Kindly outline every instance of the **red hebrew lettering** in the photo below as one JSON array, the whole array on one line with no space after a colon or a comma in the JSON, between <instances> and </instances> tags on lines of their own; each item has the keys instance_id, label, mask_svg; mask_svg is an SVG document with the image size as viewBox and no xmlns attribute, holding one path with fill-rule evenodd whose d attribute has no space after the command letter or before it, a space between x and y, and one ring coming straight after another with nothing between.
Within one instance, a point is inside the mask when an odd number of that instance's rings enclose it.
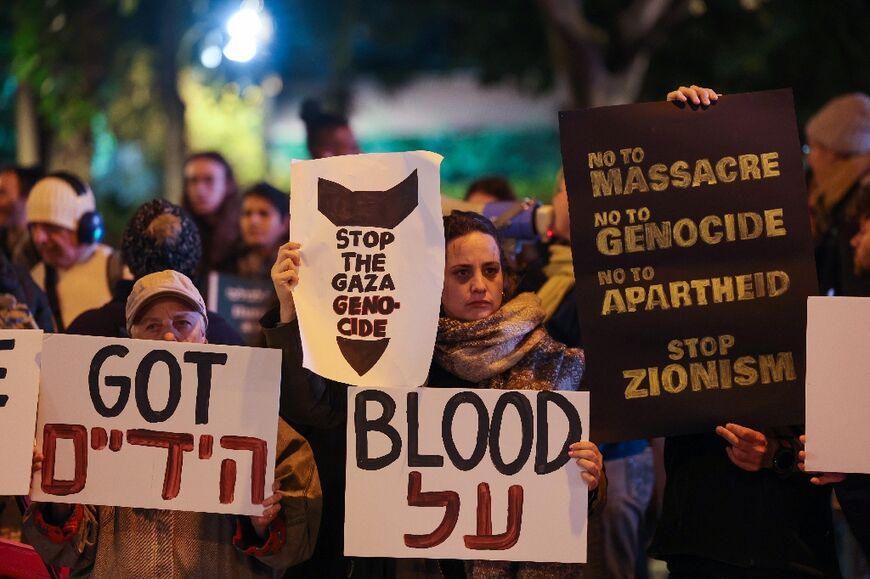
<instances>
[{"instance_id":1,"label":"red hebrew lettering","mask_svg":"<svg viewBox=\"0 0 870 579\"><path fill-rule=\"evenodd\" d=\"M105 429L100 427L93 427L91 430L91 448L94 450L100 450L105 449L108 441L108 436Z\"/></svg>"},{"instance_id":2,"label":"red hebrew lettering","mask_svg":"<svg viewBox=\"0 0 870 579\"><path fill-rule=\"evenodd\" d=\"M180 492L181 476L183 465L183 453L193 450L193 434L174 433L144 429L132 429L127 431L126 437L128 442L133 445L163 448L168 449L162 496L163 500L170 500L176 497Z\"/></svg>"},{"instance_id":3,"label":"red hebrew lettering","mask_svg":"<svg viewBox=\"0 0 870 579\"><path fill-rule=\"evenodd\" d=\"M235 461L231 459L224 459L221 464L219 498L221 504L229 504L233 502L234 498L234 492L237 470Z\"/></svg>"},{"instance_id":4,"label":"red hebrew lettering","mask_svg":"<svg viewBox=\"0 0 870 579\"><path fill-rule=\"evenodd\" d=\"M111 429L109 437L109 448L111 451L116 452L120 450L122 446L123 440L123 432L116 429Z\"/></svg>"},{"instance_id":5,"label":"red hebrew lettering","mask_svg":"<svg viewBox=\"0 0 870 579\"><path fill-rule=\"evenodd\" d=\"M60 496L64 496L80 492L85 486L87 474L87 429L81 425L55 424L45 424L43 438L43 462L41 488L45 493ZM72 480L56 480L54 474L55 468L57 439L72 439L74 447L74 475Z\"/></svg>"},{"instance_id":6,"label":"red hebrew lettering","mask_svg":"<svg viewBox=\"0 0 870 579\"><path fill-rule=\"evenodd\" d=\"M410 548L431 548L444 542L452 533L458 521L460 506L460 498L457 492L451 491L421 492L422 486L422 474L418 471L409 472L408 498L408 505L418 507L442 507L446 508L444 517L436 529L428 534L421 535L405 534L404 539L405 545Z\"/></svg>"},{"instance_id":7,"label":"red hebrew lettering","mask_svg":"<svg viewBox=\"0 0 870 579\"><path fill-rule=\"evenodd\" d=\"M211 458L213 451L213 436L211 435L205 434L200 436L199 445L199 458L204 460Z\"/></svg>"},{"instance_id":8,"label":"red hebrew lettering","mask_svg":"<svg viewBox=\"0 0 870 579\"><path fill-rule=\"evenodd\" d=\"M519 485L512 485L508 491L507 527L505 533L492 535L491 493L488 483L482 483L478 485L477 535L464 535L464 541L467 548L478 550L508 550L516 544L520 535L522 519L523 497L523 488Z\"/></svg>"},{"instance_id":9,"label":"red hebrew lettering","mask_svg":"<svg viewBox=\"0 0 870 579\"><path fill-rule=\"evenodd\" d=\"M265 498L264 493L267 449L267 445L265 441L261 439L253 437L235 436L222 436L220 440L220 444L222 448L233 450L244 450L252 452L251 488L251 502L255 504L259 504L263 502Z\"/></svg>"}]
</instances>

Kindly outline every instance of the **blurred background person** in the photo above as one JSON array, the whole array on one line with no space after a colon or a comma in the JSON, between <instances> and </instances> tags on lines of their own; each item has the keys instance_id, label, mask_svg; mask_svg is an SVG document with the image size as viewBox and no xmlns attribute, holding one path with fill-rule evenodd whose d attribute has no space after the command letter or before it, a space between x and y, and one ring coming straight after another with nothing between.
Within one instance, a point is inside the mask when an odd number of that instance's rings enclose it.
<instances>
[{"instance_id":1,"label":"blurred background person","mask_svg":"<svg viewBox=\"0 0 870 579\"><path fill-rule=\"evenodd\" d=\"M300 117L305 124L306 132L306 144L312 159L317 159L341 155L356 154L361 152L355 136L350 126L349 121L346 116L323 110L317 101L308 98L301 106Z\"/></svg>"},{"instance_id":2,"label":"blurred background person","mask_svg":"<svg viewBox=\"0 0 870 579\"><path fill-rule=\"evenodd\" d=\"M202 261L199 272L204 273L214 269L228 258L239 238L239 190L232 167L221 154L213 151L195 153L188 158L184 167L184 190L182 207L191 214L198 228L202 245Z\"/></svg>"},{"instance_id":3,"label":"blurred background person","mask_svg":"<svg viewBox=\"0 0 870 579\"><path fill-rule=\"evenodd\" d=\"M102 217L96 211L95 197L89 186L72 174L59 172L40 179L33 188L26 203L27 220L31 238L41 259L31 272L34 280L47 294L58 330L63 331L81 312L103 305L111 299L111 290L124 273L120 256L114 254L113 249L101 243L103 232Z\"/></svg>"},{"instance_id":4,"label":"blurred background person","mask_svg":"<svg viewBox=\"0 0 870 579\"><path fill-rule=\"evenodd\" d=\"M0 248L7 258L11 258L15 263L31 268L39 261L39 256L30 240L26 217L26 202L31 190L38 180L45 176L41 168L30 168L14 165L0 169Z\"/></svg>"},{"instance_id":5,"label":"blurred background person","mask_svg":"<svg viewBox=\"0 0 870 579\"><path fill-rule=\"evenodd\" d=\"M157 198L142 205L126 225L121 246L121 254L134 279L121 279L114 285L112 299L100 307L85 311L69 325L69 333L111 337L128 337L125 321L125 305L134 286L134 281L153 273L165 270L173 270L191 278L199 267L202 251L198 229L190 215L180 207L162 198ZM218 314L208 311L206 334L209 343L232 345L242 345L242 340L238 333Z\"/></svg>"},{"instance_id":6,"label":"blurred background person","mask_svg":"<svg viewBox=\"0 0 870 579\"><path fill-rule=\"evenodd\" d=\"M266 182L260 182L249 189L243 194L240 222L241 239L238 249L219 269L233 274L270 280L270 271L280 246L289 240L289 196Z\"/></svg>"},{"instance_id":7,"label":"blurred background person","mask_svg":"<svg viewBox=\"0 0 870 579\"><path fill-rule=\"evenodd\" d=\"M517 197L509 181L503 177L499 176L487 176L475 180L467 188L464 200L473 203L478 203L483 204L500 201L517 201Z\"/></svg>"},{"instance_id":8,"label":"blurred background person","mask_svg":"<svg viewBox=\"0 0 870 579\"><path fill-rule=\"evenodd\" d=\"M863 93L850 93L833 98L806 122L805 132L809 148L807 162L812 173L810 184L810 204L816 243L816 259L821 293L837 295L869 295L870 281L855 276L853 272L853 253L849 243L859 229L857 206L858 192L862 183L870 182L870 96Z\"/></svg>"}]
</instances>

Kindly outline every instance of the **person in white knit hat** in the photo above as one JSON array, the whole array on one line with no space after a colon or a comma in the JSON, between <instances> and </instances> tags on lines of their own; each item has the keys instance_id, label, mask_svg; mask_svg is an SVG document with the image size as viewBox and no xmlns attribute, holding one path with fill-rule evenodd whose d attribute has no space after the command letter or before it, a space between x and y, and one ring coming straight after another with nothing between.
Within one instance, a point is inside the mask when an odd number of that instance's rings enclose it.
<instances>
[{"instance_id":1,"label":"person in white knit hat","mask_svg":"<svg viewBox=\"0 0 870 579\"><path fill-rule=\"evenodd\" d=\"M863 93L849 93L833 98L807 121L805 129L809 150L807 162L813 174L809 189L813 229L816 240L816 258L821 292L842 295L870 295L870 280L857 278L853 273L853 250L849 243L858 231L858 218L856 204L860 187L870 182L870 96Z\"/></svg>"},{"instance_id":2,"label":"person in white knit hat","mask_svg":"<svg viewBox=\"0 0 870 579\"><path fill-rule=\"evenodd\" d=\"M59 330L63 331L69 323L85 310L101 306L111 299L111 289L120 273L120 259L112 259L113 249L100 243L103 235L102 219L97 211L93 193L87 185L72 174L59 172L47 176L35 184L26 203L27 222L31 237L41 260L31 271L34 280L47 294Z\"/></svg>"}]
</instances>

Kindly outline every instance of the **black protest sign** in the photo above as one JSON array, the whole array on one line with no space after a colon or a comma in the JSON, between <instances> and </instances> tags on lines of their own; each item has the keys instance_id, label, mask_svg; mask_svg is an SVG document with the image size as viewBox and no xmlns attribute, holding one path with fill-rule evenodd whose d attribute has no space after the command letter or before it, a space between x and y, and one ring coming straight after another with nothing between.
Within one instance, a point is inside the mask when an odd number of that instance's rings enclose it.
<instances>
[{"instance_id":1,"label":"black protest sign","mask_svg":"<svg viewBox=\"0 0 870 579\"><path fill-rule=\"evenodd\" d=\"M604 441L708 431L728 421L756 428L802 422L804 401L806 297L817 292L802 166L791 92L780 90L722 97L708 108L661 102L560 113L563 164L569 197L578 310L588 361L586 382L591 390L595 425L593 440Z\"/></svg>"}]
</instances>

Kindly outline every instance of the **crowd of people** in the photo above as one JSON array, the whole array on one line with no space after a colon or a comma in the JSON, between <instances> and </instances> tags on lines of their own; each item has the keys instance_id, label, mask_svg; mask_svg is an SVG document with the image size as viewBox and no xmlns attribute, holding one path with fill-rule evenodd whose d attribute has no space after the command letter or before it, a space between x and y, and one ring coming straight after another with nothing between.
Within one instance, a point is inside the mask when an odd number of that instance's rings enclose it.
<instances>
[{"instance_id":1,"label":"crowd of people","mask_svg":"<svg viewBox=\"0 0 870 579\"><path fill-rule=\"evenodd\" d=\"M201 291L212 270L272 281L274 305L262 321L264 345L283 351L276 480L261 516L248 517L86 505L30 504L23 517L24 534L48 564L70 567L74 576L146 576L425 577L646 577L647 554L666 561L672 578L839 577L832 513L832 488L863 551L870 556L870 476L803 472L802 426L793 424L762 432L729 422L708 433L603 445L576 440L569 450L590 490L588 563L584 565L438 560L423 561L344 557L343 546L347 386L304 370L294 294L303 247L289 239L289 195L264 182L241 192L230 164L217 151L192 154L184 165L184 195L180 207L160 197L143 204L128 223L118 249L103 244L103 225L91 187L74 175L12 166L0 171L0 319L3 328L38 327L50 332L235 345L243 340L221 315L207 310ZM489 218L458 210L444 217L446 264L437 337L426 387L582 390L586 362L575 300L567 193L560 174L553 197L551 239L520 259ZM868 295L870 275L870 97L857 93L834 98L807 123L809 203L821 292L838 295ZM302 110L312 159L361 152L347 119L307 101ZM474 205L517 200L508 180L489 175L471 182L465 199ZM668 99L708 108L720 97L715 91L692 85L669 93ZM35 450L34 470L41 469L41 456Z\"/></svg>"}]
</instances>

